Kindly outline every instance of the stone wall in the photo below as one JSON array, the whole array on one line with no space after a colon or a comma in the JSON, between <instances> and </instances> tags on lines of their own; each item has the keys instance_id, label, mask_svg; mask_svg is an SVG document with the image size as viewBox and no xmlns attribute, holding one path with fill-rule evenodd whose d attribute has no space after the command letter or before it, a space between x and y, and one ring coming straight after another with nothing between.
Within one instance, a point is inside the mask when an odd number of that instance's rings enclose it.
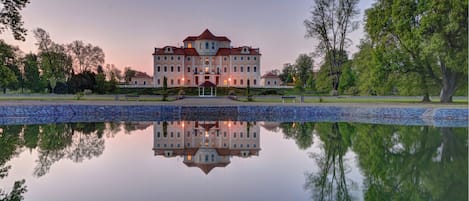
<instances>
[{"instance_id":1,"label":"stone wall","mask_svg":"<svg viewBox=\"0 0 469 201\"><path fill-rule=\"evenodd\" d=\"M305 121L322 122L356 122L382 124L415 125L431 125L435 126L468 127L468 109L442 108L390 107L370 107L328 106L184 106L162 105L83 105L71 104L69 105L48 105L26 106L0 106L0 124L36 124L62 122L91 122L114 121L151 121L174 120L227 120L250 121L268 121L291 122Z\"/></svg>"}]
</instances>

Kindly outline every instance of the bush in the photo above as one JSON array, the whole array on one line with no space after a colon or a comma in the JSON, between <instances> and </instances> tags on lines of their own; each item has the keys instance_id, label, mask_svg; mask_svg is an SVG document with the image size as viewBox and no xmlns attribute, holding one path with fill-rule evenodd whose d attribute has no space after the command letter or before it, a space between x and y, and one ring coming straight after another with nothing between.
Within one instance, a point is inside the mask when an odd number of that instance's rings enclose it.
<instances>
[{"instance_id":1,"label":"bush","mask_svg":"<svg viewBox=\"0 0 469 201\"><path fill-rule=\"evenodd\" d=\"M83 92L84 95L91 95L92 94L92 90L88 89L85 89Z\"/></svg>"},{"instance_id":2,"label":"bush","mask_svg":"<svg viewBox=\"0 0 469 201\"><path fill-rule=\"evenodd\" d=\"M77 92L75 95L76 100L80 100L84 95L84 92Z\"/></svg>"},{"instance_id":3,"label":"bush","mask_svg":"<svg viewBox=\"0 0 469 201\"><path fill-rule=\"evenodd\" d=\"M178 99L183 99L185 94L185 91L182 89L181 88L178 92L177 100Z\"/></svg>"}]
</instances>

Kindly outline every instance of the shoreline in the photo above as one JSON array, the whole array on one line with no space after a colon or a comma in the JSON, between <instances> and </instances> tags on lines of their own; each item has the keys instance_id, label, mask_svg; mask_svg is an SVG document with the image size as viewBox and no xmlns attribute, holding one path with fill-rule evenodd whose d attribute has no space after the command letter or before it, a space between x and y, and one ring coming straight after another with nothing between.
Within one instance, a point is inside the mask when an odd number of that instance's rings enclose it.
<instances>
[{"instance_id":1,"label":"shoreline","mask_svg":"<svg viewBox=\"0 0 469 201\"><path fill-rule=\"evenodd\" d=\"M166 102L113 101L18 101L12 102L0 101L0 124L23 124L93 121L153 121L176 120L229 120L252 121L279 121L288 122L299 121L356 122L382 124L417 125L448 126L467 127L469 109L464 105L422 104L407 104L399 103L395 104L383 103L285 103L264 103L231 101L227 99L186 99L178 101Z\"/></svg>"}]
</instances>

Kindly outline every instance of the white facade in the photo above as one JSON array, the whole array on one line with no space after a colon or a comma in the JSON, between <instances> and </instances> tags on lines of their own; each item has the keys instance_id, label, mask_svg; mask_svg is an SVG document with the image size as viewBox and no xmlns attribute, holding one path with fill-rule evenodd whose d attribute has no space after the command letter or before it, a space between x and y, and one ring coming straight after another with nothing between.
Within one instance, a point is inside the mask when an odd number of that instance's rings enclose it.
<instances>
[{"instance_id":1,"label":"white facade","mask_svg":"<svg viewBox=\"0 0 469 201\"><path fill-rule=\"evenodd\" d=\"M153 54L154 60L154 78L153 82L155 87L163 87L163 77L167 78L168 87L195 87L207 81L212 83L219 87L246 87L249 83L251 87L260 86L260 59L261 55L258 48L254 48L247 46L243 46L234 48L230 46L231 42L227 37L221 36L214 36L209 30L205 30L201 35L187 37L184 41L184 47L167 46L162 48L156 48Z\"/></svg>"}]
</instances>

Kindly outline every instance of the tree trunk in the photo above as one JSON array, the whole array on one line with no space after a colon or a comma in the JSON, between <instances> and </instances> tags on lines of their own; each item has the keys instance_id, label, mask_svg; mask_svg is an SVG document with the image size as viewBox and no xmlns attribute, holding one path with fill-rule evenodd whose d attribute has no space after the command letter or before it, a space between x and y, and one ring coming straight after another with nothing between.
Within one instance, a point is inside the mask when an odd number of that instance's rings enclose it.
<instances>
[{"instance_id":1,"label":"tree trunk","mask_svg":"<svg viewBox=\"0 0 469 201\"><path fill-rule=\"evenodd\" d=\"M440 92L440 102L443 103L450 103L452 102L452 98L455 92L457 87L458 73L446 68L445 62L444 62L440 60L440 67L442 75L442 88Z\"/></svg>"},{"instance_id":2,"label":"tree trunk","mask_svg":"<svg viewBox=\"0 0 469 201\"><path fill-rule=\"evenodd\" d=\"M3 88L3 93L6 94L6 88Z\"/></svg>"},{"instance_id":3,"label":"tree trunk","mask_svg":"<svg viewBox=\"0 0 469 201\"><path fill-rule=\"evenodd\" d=\"M423 98L421 102L425 103L429 103L431 102L427 83L425 76L425 74L424 73L420 73L422 89L423 91Z\"/></svg>"}]
</instances>

